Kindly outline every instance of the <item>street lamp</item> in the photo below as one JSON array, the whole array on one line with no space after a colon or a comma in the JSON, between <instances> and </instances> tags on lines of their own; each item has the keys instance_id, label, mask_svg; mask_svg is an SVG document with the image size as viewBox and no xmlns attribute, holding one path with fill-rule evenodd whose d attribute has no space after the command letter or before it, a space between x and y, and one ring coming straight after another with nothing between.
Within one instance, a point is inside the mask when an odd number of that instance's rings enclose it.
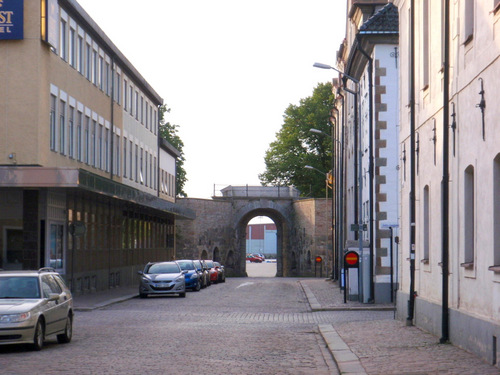
<instances>
[{"instance_id":1,"label":"street lamp","mask_svg":"<svg viewBox=\"0 0 500 375\"><path fill-rule=\"evenodd\" d=\"M321 69L331 69L339 73L353 82L356 86L356 90L351 90L346 87L346 82L344 79L344 85L343 89L354 96L354 124L355 128L354 145L354 149L358 151L355 155L358 160L354 160L354 168L358 170L353 174L358 177L354 181L356 194L354 198L355 202L354 207L355 211L354 218L358 221L357 228L357 233L360 258L363 256L363 241L362 208L362 151L360 146L361 144L361 131L359 121L358 112L360 112L359 106L361 97L360 92L360 84L359 80L330 65L316 62L312 66ZM373 270L370 264L370 284L373 283L373 278L372 274ZM371 253L369 258L372 258Z\"/></svg>"},{"instance_id":2,"label":"street lamp","mask_svg":"<svg viewBox=\"0 0 500 375\"><path fill-rule=\"evenodd\" d=\"M343 72L336 68L326 64L316 62L313 64L313 68L314 67L322 69L331 69L335 71L336 71L352 81L357 84L359 84L359 80Z\"/></svg>"}]
</instances>

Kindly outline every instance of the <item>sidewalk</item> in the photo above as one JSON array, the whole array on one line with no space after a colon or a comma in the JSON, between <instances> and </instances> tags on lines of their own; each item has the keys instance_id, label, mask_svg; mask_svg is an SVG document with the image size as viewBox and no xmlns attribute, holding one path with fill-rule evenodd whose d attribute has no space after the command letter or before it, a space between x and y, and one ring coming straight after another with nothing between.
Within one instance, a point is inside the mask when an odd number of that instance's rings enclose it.
<instances>
[{"instance_id":1,"label":"sidewalk","mask_svg":"<svg viewBox=\"0 0 500 375\"><path fill-rule=\"evenodd\" d=\"M407 327L404 323L393 319L357 322L334 324L319 324L319 330L324 339L338 366L341 374L378 374L383 375L392 374L396 375L465 374L475 375L500 374L500 369L484 362L476 356L450 344L439 344L439 338L425 332L414 326ZM304 290L313 311L332 310L361 310L388 309L390 306L365 305L358 302L343 302L343 295L338 285L330 280L320 279L302 279L300 283Z\"/></svg>"},{"instance_id":2,"label":"sidewalk","mask_svg":"<svg viewBox=\"0 0 500 375\"><path fill-rule=\"evenodd\" d=\"M74 311L88 311L96 309L133 298L138 296L138 286L134 286L132 287L119 287L103 291L87 294L73 296L74 304Z\"/></svg>"}]
</instances>

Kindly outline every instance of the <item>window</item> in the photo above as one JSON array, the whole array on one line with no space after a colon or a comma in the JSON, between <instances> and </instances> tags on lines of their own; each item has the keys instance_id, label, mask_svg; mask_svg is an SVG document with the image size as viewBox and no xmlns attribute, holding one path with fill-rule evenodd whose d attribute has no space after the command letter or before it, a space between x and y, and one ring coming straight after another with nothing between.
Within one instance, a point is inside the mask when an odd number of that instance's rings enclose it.
<instances>
[{"instance_id":1,"label":"window","mask_svg":"<svg viewBox=\"0 0 500 375\"><path fill-rule=\"evenodd\" d=\"M157 124L158 126L157 121L157 113L155 109L153 112L153 123L154 133L156 136L157 132Z\"/></svg>"},{"instance_id":2,"label":"window","mask_svg":"<svg viewBox=\"0 0 500 375\"><path fill-rule=\"evenodd\" d=\"M139 118L139 95L137 91L135 91L135 109L134 107L135 119L138 120Z\"/></svg>"},{"instance_id":3,"label":"window","mask_svg":"<svg viewBox=\"0 0 500 375\"><path fill-rule=\"evenodd\" d=\"M475 0L465 0L465 4L464 25L464 39L463 43L466 44L470 42L473 38L474 30L474 22L475 18L474 9L474 4Z\"/></svg>"},{"instance_id":4,"label":"window","mask_svg":"<svg viewBox=\"0 0 500 375\"><path fill-rule=\"evenodd\" d=\"M500 266L500 193L500 153L494 160L493 183L493 189L492 193L493 197L493 234L494 238L493 243L493 260L495 266Z\"/></svg>"},{"instance_id":5,"label":"window","mask_svg":"<svg viewBox=\"0 0 500 375\"><path fill-rule=\"evenodd\" d=\"M92 83L96 85L97 85L98 79L98 57L97 52L96 50L92 50Z\"/></svg>"},{"instance_id":6,"label":"window","mask_svg":"<svg viewBox=\"0 0 500 375\"><path fill-rule=\"evenodd\" d=\"M76 62L77 64L76 55L76 31L72 28L70 28L69 37L69 63L71 66L76 68Z\"/></svg>"},{"instance_id":7,"label":"window","mask_svg":"<svg viewBox=\"0 0 500 375\"><path fill-rule=\"evenodd\" d=\"M110 69L110 64L106 62L105 64L104 77L105 91L108 96L110 96L111 92L111 86L110 82L111 78Z\"/></svg>"},{"instance_id":8,"label":"window","mask_svg":"<svg viewBox=\"0 0 500 375\"><path fill-rule=\"evenodd\" d=\"M104 160L103 155L103 137L104 137L102 124L99 124L98 131L98 151L97 149L98 155L98 162L96 167L100 169L104 169L104 163L103 165Z\"/></svg>"},{"instance_id":9,"label":"window","mask_svg":"<svg viewBox=\"0 0 500 375\"><path fill-rule=\"evenodd\" d=\"M59 152L64 155L65 153L65 138L66 134L65 130L66 124L66 104L65 102L61 100L60 103L60 113L59 134Z\"/></svg>"},{"instance_id":10,"label":"window","mask_svg":"<svg viewBox=\"0 0 500 375\"><path fill-rule=\"evenodd\" d=\"M131 141L129 141L130 145L129 143L129 177L131 181L133 178L133 158L132 160L133 152L133 142Z\"/></svg>"},{"instance_id":11,"label":"window","mask_svg":"<svg viewBox=\"0 0 500 375\"><path fill-rule=\"evenodd\" d=\"M61 19L60 24L60 56L63 60L67 61L67 56L66 31L67 25L66 21Z\"/></svg>"},{"instance_id":12,"label":"window","mask_svg":"<svg viewBox=\"0 0 500 375\"><path fill-rule=\"evenodd\" d=\"M70 106L69 109L69 123L68 121L69 129L68 133L69 138L68 143L68 153L70 158L74 158L75 154L74 153L74 142L75 138L74 131L74 108Z\"/></svg>"},{"instance_id":13,"label":"window","mask_svg":"<svg viewBox=\"0 0 500 375\"><path fill-rule=\"evenodd\" d=\"M126 178L127 176L127 139L125 136L123 139L123 177Z\"/></svg>"},{"instance_id":14,"label":"window","mask_svg":"<svg viewBox=\"0 0 500 375\"><path fill-rule=\"evenodd\" d=\"M50 101L50 126L50 149L55 152L56 148L56 106L57 100L56 96L52 95L51 94Z\"/></svg>"},{"instance_id":15,"label":"window","mask_svg":"<svg viewBox=\"0 0 500 375\"><path fill-rule=\"evenodd\" d=\"M77 160L81 162L82 160L82 133L83 113L79 111L78 112L77 117L77 121L76 142L76 154Z\"/></svg>"},{"instance_id":16,"label":"window","mask_svg":"<svg viewBox=\"0 0 500 375\"><path fill-rule=\"evenodd\" d=\"M84 73L84 60L83 51L84 53L83 47L84 43L83 42L83 37L79 36L78 35L77 48L77 67L78 71L82 74Z\"/></svg>"},{"instance_id":17,"label":"window","mask_svg":"<svg viewBox=\"0 0 500 375\"><path fill-rule=\"evenodd\" d=\"M430 223L431 217L430 218L429 191L429 187L428 185L424 187L423 196L423 213L422 217L423 223L423 260L429 260L430 238L430 227L431 227Z\"/></svg>"},{"instance_id":18,"label":"window","mask_svg":"<svg viewBox=\"0 0 500 375\"><path fill-rule=\"evenodd\" d=\"M474 247L475 241L475 206L474 201L475 197L474 186L474 166L470 166L465 170L464 177L464 262L466 267L474 263L475 251Z\"/></svg>"},{"instance_id":19,"label":"window","mask_svg":"<svg viewBox=\"0 0 500 375\"><path fill-rule=\"evenodd\" d=\"M135 182L138 182L139 173L138 172L139 165L138 160L138 156L139 152L138 149L138 145L135 145Z\"/></svg>"},{"instance_id":20,"label":"window","mask_svg":"<svg viewBox=\"0 0 500 375\"><path fill-rule=\"evenodd\" d=\"M104 133L104 152L103 169L107 172L111 171L110 170L110 160L109 162L110 156L110 130L108 129L104 129L103 127Z\"/></svg>"},{"instance_id":21,"label":"window","mask_svg":"<svg viewBox=\"0 0 500 375\"><path fill-rule=\"evenodd\" d=\"M145 155L145 165L144 176L145 186L148 186L148 162L149 156L148 158L148 153L146 150Z\"/></svg>"},{"instance_id":22,"label":"window","mask_svg":"<svg viewBox=\"0 0 500 375\"><path fill-rule=\"evenodd\" d=\"M144 99L141 95L140 104L140 118L141 124L144 124Z\"/></svg>"},{"instance_id":23,"label":"window","mask_svg":"<svg viewBox=\"0 0 500 375\"><path fill-rule=\"evenodd\" d=\"M98 69L98 77L97 75L98 81L98 85L101 91L102 90L104 89L104 61L102 56L99 56Z\"/></svg>"},{"instance_id":24,"label":"window","mask_svg":"<svg viewBox=\"0 0 500 375\"><path fill-rule=\"evenodd\" d=\"M114 163L115 171L114 173L118 176L120 176L120 169L121 165L120 160L120 137L117 135L115 135L115 155L113 163Z\"/></svg>"},{"instance_id":25,"label":"window","mask_svg":"<svg viewBox=\"0 0 500 375\"><path fill-rule=\"evenodd\" d=\"M127 87L127 82L125 79L123 82L123 96L124 94L123 100L124 110L127 111L128 109L128 99L127 94L128 96Z\"/></svg>"},{"instance_id":26,"label":"window","mask_svg":"<svg viewBox=\"0 0 500 375\"><path fill-rule=\"evenodd\" d=\"M88 164L90 164L90 141L91 143L90 136L90 118L89 116L85 116L85 121L84 140L84 144L83 148L84 152L84 156L83 161Z\"/></svg>"},{"instance_id":27,"label":"window","mask_svg":"<svg viewBox=\"0 0 500 375\"><path fill-rule=\"evenodd\" d=\"M131 117L133 114L133 88L134 87L130 86L130 101L129 110Z\"/></svg>"},{"instance_id":28,"label":"window","mask_svg":"<svg viewBox=\"0 0 500 375\"><path fill-rule=\"evenodd\" d=\"M116 73L116 84L114 85L114 89L115 101L119 104L121 104L121 75L118 73Z\"/></svg>"},{"instance_id":29,"label":"window","mask_svg":"<svg viewBox=\"0 0 500 375\"><path fill-rule=\"evenodd\" d=\"M144 184L144 176L143 172L144 160L144 152L143 148L141 148L140 153L140 171L139 169L140 175L140 183L143 184Z\"/></svg>"},{"instance_id":30,"label":"window","mask_svg":"<svg viewBox=\"0 0 500 375\"><path fill-rule=\"evenodd\" d=\"M94 120L92 120L91 132L90 149L90 155L91 157L90 164L97 168L97 162L96 164L97 159L96 156L96 140L97 122Z\"/></svg>"},{"instance_id":31,"label":"window","mask_svg":"<svg viewBox=\"0 0 500 375\"><path fill-rule=\"evenodd\" d=\"M92 58L90 44L87 43L86 46L86 77L90 82L92 75Z\"/></svg>"},{"instance_id":32,"label":"window","mask_svg":"<svg viewBox=\"0 0 500 375\"><path fill-rule=\"evenodd\" d=\"M430 48L430 19L429 4L429 0L423 0L422 6L423 28L423 38L422 65L423 73L422 71L423 77L422 75L423 80L422 84L424 89L429 86L429 68L430 62L429 64L430 54L429 52Z\"/></svg>"}]
</instances>

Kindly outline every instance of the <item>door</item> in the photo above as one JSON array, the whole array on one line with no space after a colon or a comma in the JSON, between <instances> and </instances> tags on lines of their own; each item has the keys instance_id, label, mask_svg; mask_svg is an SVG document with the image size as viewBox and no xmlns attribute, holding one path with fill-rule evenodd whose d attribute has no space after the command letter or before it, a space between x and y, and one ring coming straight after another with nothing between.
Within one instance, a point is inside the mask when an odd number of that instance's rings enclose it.
<instances>
[{"instance_id":1,"label":"door","mask_svg":"<svg viewBox=\"0 0 500 375\"><path fill-rule=\"evenodd\" d=\"M48 242L46 258L46 266L51 267L57 270L58 272L63 273L65 261L65 225L62 223L54 222L50 222L48 230Z\"/></svg>"}]
</instances>

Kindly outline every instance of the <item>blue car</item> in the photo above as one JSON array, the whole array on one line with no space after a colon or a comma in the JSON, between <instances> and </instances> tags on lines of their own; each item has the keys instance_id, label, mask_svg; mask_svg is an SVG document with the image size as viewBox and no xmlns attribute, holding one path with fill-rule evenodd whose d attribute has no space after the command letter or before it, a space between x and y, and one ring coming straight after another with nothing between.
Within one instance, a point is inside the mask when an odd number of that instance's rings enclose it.
<instances>
[{"instance_id":1,"label":"blue car","mask_svg":"<svg viewBox=\"0 0 500 375\"><path fill-rule=\"evenodd\" d=\"M199 278L199 274L192 260L179 260L175 262L180 266L182 271L188 271L185 274L185 285L186 289L190 289L194 291L199 291L201 288L201 281Z\"/></svg>"}]
</instances>

